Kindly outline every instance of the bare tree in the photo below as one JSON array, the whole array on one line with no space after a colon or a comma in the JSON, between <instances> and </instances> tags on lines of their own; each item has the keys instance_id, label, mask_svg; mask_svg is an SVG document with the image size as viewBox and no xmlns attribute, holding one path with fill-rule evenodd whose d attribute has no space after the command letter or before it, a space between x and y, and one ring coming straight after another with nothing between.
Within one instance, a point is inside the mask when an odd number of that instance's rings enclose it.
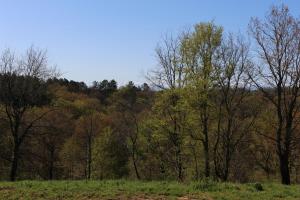
<instances>
[{"instance_id":1,"label":"bare tree","mask_svg":"<svg viewBox=\"0 0 300 200\"><path fill-rule=\"evenodd\" d=\"M169 89L182 88L185 84L186 80L185 79L185 74L183 60L181 53L181 38L185 35L182 33L181 35L175 38L172 36L165 36L161 44L158 45L155 51L159 66L157 69L150 72L147 77L148 80L151 84L160 89L164 89L171 88Z\"/></svg>"},{"instance_id":2,"label":"bare tree","mask_svg":"<svg viewBox=\"0 0 300 200\"><path fill-rule=\"evenodd\" d=\"M286 6L283 5L278 7L273 6L263 22L256 18L251 20L249 27L254 39L258 45L257 58L262 62L255 67L256 75L251 77L258 89L263 93L265 98L271 102L276 112L276 118L277 120L275 133L272 139L276 142L277 152L280 166L281 180L283 184L290 184L290 171L289 167L292 148L296 135L295 128L299 124L295 123L296 114L299 110L300 105L298 100L300 83L300 23L299 19L293 17Z\"/></svg>"},{"instance_id":3,"label":"bare tree","mask_svg":"<svg viewBox=\"0 0 300 200\"><path fill-rule=\"evenodd\" d=\"M11 166L10 173L10 180L15 181L20 155L20 148L23 143L25 138L29 135L31 130L38 121L45 116L49 111L40 113L31 118L25 116L31 108L48 104L50 99L46 88L45 79L49 78L55 73L48 67L46 53L47 52L31 47L27 51L24 57L20 58L15 56L9 49L2 54L0 62L0 100L3 106L3 110L1 110L7 118L10 129L10 132L13 139L12 144Z\"/></svg>"},{"instance_id":4,"label":"bare tree","mask_svg":"<svg viewBox=\"0 0 300 200\"><path fill-rule=\"evenodd\" d=\"M215 70L217 83L217 87L216 89L219 93L216 104L217 112L217 122L216 137L213 149L213 155L215 171L217 177L224 181L228 179L231 162L239 144L241 143L247 134L249 134L254 122L255 117L255 113L249 113L245 106L249 102L246 102L250 94L251 81L247 73L252 65L252 63L249 58L249 44L246 43L241 36L236 37L231 34L227 38L223 38L222 44L218 51L218 58L215 64Z\"/></svg>"}]
</instances>

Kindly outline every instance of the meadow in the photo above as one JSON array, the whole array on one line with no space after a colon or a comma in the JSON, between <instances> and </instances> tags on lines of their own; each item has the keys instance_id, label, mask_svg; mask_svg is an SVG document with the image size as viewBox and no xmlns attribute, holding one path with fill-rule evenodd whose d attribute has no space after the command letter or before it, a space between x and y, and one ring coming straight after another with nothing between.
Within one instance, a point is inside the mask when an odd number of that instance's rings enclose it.
<instances>
[{"instance_id":1,"label":"meadow","mask_svg":"<svg viewBox=\"0 0 300 200\"><path fill-rule=\"evenodd\" d=\"M183 200L190 199L213 200L274 200L278 199L293 200L300 199L300 186L298 185L285 186L277 183L250 183L246 184L226 183L219 183L211 181L206 181L185 183L162 181L150 181L146 182L142 181L114 180L105 180L101 181L29 181L7 182L0 182L0 199L11 200L21 199L25 200L40 199L48 200L65 199L73 199L77 200L88 199L147 199L176 199Z\"/></svg>"}]
</instances>

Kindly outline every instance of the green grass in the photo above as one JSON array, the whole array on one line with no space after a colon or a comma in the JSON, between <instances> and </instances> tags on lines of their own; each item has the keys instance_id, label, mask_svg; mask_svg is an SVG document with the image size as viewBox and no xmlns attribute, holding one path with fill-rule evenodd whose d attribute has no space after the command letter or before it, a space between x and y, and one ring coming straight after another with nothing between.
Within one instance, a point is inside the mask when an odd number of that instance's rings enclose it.
<instances>
[{"instance_id":1,"label":"green grass","mask_svg":"<svg viewBox=\"0 0 300 200\"><path fill-rule=\"evenodd\" d=\"M0 199L10 200L15 199L33 200L40 199L52 200L61 199L79 199L77 200L96 199L179 199L183 200L188 199L217 200L277 200L300 200L300 185L284 186L273 183L268 183L262 184L263 190L260 192L254 184L215 183L215 182L209 181L186 183L155 181L148 182L136 181L115 180L113 181L33 181L5 182L0 182Z\"/></svg>"}]
</instances>

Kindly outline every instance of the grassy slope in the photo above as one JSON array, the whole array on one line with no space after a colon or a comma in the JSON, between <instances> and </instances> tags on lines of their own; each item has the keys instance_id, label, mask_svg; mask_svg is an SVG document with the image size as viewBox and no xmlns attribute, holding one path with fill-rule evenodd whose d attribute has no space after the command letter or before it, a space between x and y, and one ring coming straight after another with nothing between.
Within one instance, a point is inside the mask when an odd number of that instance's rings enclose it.
<instances>
[{"instance_id":1,"label":"grassy slope","mask_svg":"<svg viewBox=\"0 0 300 200\"><path fill-rule=\"evenodd\" d=\"M282 199L287 200L296 199L300 199L300 185L287 186L283 186L279 184L263 184L263 191L257 191L254 186L254 184L240 184L224 183L202 182L186 184L182 184L175 182L149 182L127 181L119 180L117 181L91 181L87 182L83 181L54 181L50 182L44 181L22 181L13 183L9 182L0 182L0 199L10 200L13 199L93 199L179 199L183 200L188 199L203 199L210 200L214 199L231 200L269 200Z\"/></svg>"}]
</instances>

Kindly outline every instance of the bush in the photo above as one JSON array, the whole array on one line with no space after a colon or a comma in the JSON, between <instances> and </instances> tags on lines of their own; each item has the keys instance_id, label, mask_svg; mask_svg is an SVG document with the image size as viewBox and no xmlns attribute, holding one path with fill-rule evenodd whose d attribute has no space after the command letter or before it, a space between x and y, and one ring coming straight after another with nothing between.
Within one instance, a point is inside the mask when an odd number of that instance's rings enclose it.
<instances>
[{"instance_id":1,"label":"bush","mask_svg":"<svg viewBox=\"0 0 300 200\"><path fill-rule=\"evenodd\" d=\"M263 187L262 184L258 183L256 183L255 182L254 187L257 191L263 191Z\"/></svg>"}]
</instances>

